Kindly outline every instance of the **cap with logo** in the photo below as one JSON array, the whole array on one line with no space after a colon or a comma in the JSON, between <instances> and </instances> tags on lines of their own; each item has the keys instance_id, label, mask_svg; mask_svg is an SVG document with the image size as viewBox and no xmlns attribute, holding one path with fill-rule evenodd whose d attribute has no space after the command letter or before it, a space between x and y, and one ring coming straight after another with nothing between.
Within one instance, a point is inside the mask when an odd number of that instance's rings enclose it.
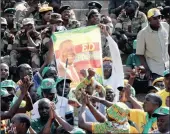
<instances>
[{"instance_id":1,"label":"cap with logo","mask_svg":"<svg viewBox=\"0 0 170 134\"><path fill-rule=\"evenodd\" d=\"M8 8L4 10L4 13L7 14L15 14L16 13L16 9L14 8Z\"/></svg>"},{"instance_id":2,"label":"cap with logo","mask_svg":"<svg viewBox=\"0 0 170 134\"><path fill-rule=\"evenodd\" d=\"M148 19L152 17L157 17L162 15L159 9L155 8L153 8L149 10L147 14Z\"/></svg>"},{"instance_id":3,"label":"cap with logo","mask_svg":"<svg viewBox=\"0 0 170 134\"><path fill-rule=\"evenodd\" d=\"M170 72L168 68L166 71L165 69L163 76L166 77L170 75Z\"/></svg>"},{"instance_id":4,"label":"cap with logo","mask_svg":"<svg viewBox=\"0 0 170 134\"><path fill-rule=\"evenodd\" d=\"M169 115L169 111L170 113L169 108L170 107L160 107L159 109L158 107L158 111L157 109L155 113L154 111L154 114L151 116L156 117Z\"/></svg>"},{"instance_id":5,"label":"cap with logo","mask_svg":"<svg viewBox=\"0 0 170 134\"><path fill-rule=\"evenodd\" d=\"M54 80L54 79L51 78L47 78L42 80L40 88L41 88L41 91L48 93L56 93L56 84Z\"/></svg>"},{"instance_id":6,"label":"cap with logo","mask_svg":"<svg viewBox=\"0 0 170 134\"><path fill-rule=\"evenodd\" d=\"M65 6L62 6L59 10L60 15L63 11L67 10L71 10L72 9L71 6L67 5L63 5Z\"/></svg>"},{"instance_id":7,"label":"cap with logo","mask_svg":"<svg viewBox=\"0 0 170 134\"><path fill-rule=\"evenodd\" d=\"M4 24L2 25L7 25L7 22L5 18L1 17L1 25Z\"/></svg>"},{"instance_id":8,"label":"cap with logo","mask_svg":"<svg viewBox=\"0 0 170 134\"><path fill-rule=\"evenodd\" d=\"M102 5L97 1L92 1L88 3L89 10L90 9L98 9L99 13L102 7Z\"/></svg>"},{"instance_id":9,"label":"cap with logo","mask_svg":"<svg viewBox=\"0 0 170 134\"><path fill-rule=\"evenodd\" d=\"M26 25L30 24L34 25L34 19L32 18L24 18L22 22L22 25Z\"/></svg>"},{"instance_id":10,"label":"cap with logo","mask_svg":"<svg viewBox=\"0 0 170 134\"><path fill-rule=\"evenodd\" d=\"M1 82L1 86L2 88L6 88L10 87L15 89L16 87L16 83L12 80L5 80Z\"/></svg>"}]
</instances>

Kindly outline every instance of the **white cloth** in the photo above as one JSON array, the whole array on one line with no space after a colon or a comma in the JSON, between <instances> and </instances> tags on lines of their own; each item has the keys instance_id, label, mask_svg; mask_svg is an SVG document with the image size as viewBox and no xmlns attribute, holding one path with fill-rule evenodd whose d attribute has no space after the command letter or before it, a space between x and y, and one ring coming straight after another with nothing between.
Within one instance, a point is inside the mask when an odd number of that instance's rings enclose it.
<instances>
[{"instance_id":1,"label":"white cloth","mask_svg":"<svg viewBox=\"0 0 170 134\"><path fill-rule=\"evenodd\" d=\"M55 103L56 108L55 112L60 116L65 119L65 115L70 114L68 113L73 113L73 107L72 106L68 104L68 99L64 97L58 96L57 95L57 100L58 100L56 104ZM39 118L40 116L38 110L38 106L39 100L33 104L33 110L31 112L31 119L34 119L32 120ZM62 107L61 105L62 102Z\"/></svg>"},{"instance_id":2,"label":"white cloth","mask_svg":"<svg viewBox=\"0 0 170 134\"><path fill-rule=\"evenodd\" d=\"M119 99L119 92L117 88L121 86L122 88L124 85L124 75L122 62L119 49L118 48L117 43L113 40L111 36L110 36L106 37L106 38L108 42L111 54L112 62L112 73L109 79L104 79L103 82L104 86L107 86L108 85L112 87L114 92L115 92L115 96L116 94L114 101L115 102L117 102Z\"/></svg>"}]
</instances>

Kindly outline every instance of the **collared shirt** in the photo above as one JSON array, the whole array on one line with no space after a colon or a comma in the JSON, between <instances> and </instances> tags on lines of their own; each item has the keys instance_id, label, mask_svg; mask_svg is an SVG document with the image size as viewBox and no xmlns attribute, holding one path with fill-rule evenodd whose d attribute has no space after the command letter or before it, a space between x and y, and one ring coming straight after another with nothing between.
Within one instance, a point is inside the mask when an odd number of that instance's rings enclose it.
<instances>
[{"instance_id":1,"label":"collared shirt","mask_svg":"<svg viewBox=\"0 0 170 134\"><path fill-rule=\"evenodd\" d=\"M168 68L169 65L168 64L169 59L168 50L168 35L167 31L161 23L161 26L159 30L157 31L153 31L150 27L149 25L143 29L138 33L137 39L137 43L136 54L139 55L144 55L146 59L146 61L152 73L155 73L162 76L165 69Z\"/></svg>"},{"instance_id":2,"label":"collared shirt","mask_svg":"<svg viewBox=\"0 0 170 134\"><path fill-rule=\"evenodd\" d=\"M137 11L136 12L134 18L132 20L127 16L125 11L121 11L123 12L118 16L117 21L117 25L116 23L115 28L119 28L123 30L124 31L133 33L137 33L143 28L146 26L147 26L147 20L146 16L143 12Z\"/></svg>"},{"instance_id":3,"label":"collared shirt","mask_svg":"<svg viewBox=\"0 0 170 134\"><path fill-rule=\"evenodd\" d=\"M167 103L169 101L168 97L170 96L170 92L168 92L164 89L165 90L162 90L156 93L162 98L162 106L164 107L168 106Z\"/></svg>"},{"instance_id":4,"label":"collared shirt","mask_svg":"<svg viewBox=\"0 0 170 134\"><path fill-rule=\"evenodd\" d=\"M55 112L60 116L65 119L65 116L68 114L73 113L73 108L72 106L68 104L68 99L67 99L64 97L58 96L57 94L57 102L55 104L55 108L56 106ZM38 111L38 107L39 99L38 101L34 103L33 108L33 110L31 112L31 119L35 120L33 119L38 119L40 116Z\"/></svg>"}]
</instances>

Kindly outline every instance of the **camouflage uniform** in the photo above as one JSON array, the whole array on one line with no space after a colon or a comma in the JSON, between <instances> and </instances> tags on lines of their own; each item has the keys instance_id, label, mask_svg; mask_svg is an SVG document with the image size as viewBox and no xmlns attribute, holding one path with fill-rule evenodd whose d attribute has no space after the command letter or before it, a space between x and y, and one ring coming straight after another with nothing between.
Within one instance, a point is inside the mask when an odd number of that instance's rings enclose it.
<instances>
[{"instance_id":1,"label":"camouflage uniform","mask_svg":"<svg viewBox=\"0 0 170 134\"><path fill-rule=\"evenodd\" d=\"M39 53L33 52L27 51L29 50L18 52L16 51L18 50L12 50L10 54L11 60L11 66L17 66L17 61L18 55L19 53L19 58L21 58L21 61L19 62L25 62L26 59L29 64L30 62L36 64L37 67L40 67L40 64ZM28 38L26 34L25 30L23 30L19 31L16 35L16 38L14 44L14 48L23 47L32 47L31 44L29 44ZM41 34L37 32L32 32L34 33L30 33L30 35L33 41L35 42L37 50L38 49L40 49L41 45ZM29 21L31 20L27 20L31 18L29 18L27 18L23 20Z\"/></svg>"},{"instance_id":2,"label":"camouflage uniform","mask_svg":"<svg viewBox=\"0 0 170 134\"><path fill-rule=\"evenodd\" d=\"M118 16L117 21L117 25L116 23L115 28L119 28L123 30L124 31L130 32L132 33L136 33L136 34L143 28L147 25L147 18L145 14L143 12L137 11L135 17L131 20L128 16L127 17L125 12L123 12Z\"/></svg>"},{"instance_id":3,"label":"camouflage uniform","mask_svg":"<svg viewBox=\"0 0 170 134\"><path fill-rule=\"evenodd\" d=\"M12 45L14 42L15 38L13 34L12 34L7 30L3 31L2 26L1 29L3 33L2 32L1 35L1 47L0 45L1 53L1 62L5 63L4 62L8 64L9 65L10 65L10 61L9 54L12 49ZM1 25L7 25L6 19L1 17ZM2 35L3 34L3 37Z\"/></svg>"}]
</instances>

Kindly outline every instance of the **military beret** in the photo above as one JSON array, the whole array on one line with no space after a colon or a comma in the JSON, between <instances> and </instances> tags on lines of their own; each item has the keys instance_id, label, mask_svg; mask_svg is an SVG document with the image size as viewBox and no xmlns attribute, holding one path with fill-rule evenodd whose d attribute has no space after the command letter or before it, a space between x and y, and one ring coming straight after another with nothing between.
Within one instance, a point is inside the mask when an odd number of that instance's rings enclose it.
<instances>
[{"instance_id":1,"label":"military beret","mask_svg":"<svg viewBox=\"0 0 170 134\"><path fill-rule=\"evenodd\" d=\"M124 5L125 5L125 7L130 4L133 4L137 7L139 7L139 3L135 0L127 0Z\"/></svg>"},{"instance_id":2,"label":"military beret","mask_svg":"<svg viewBox=\"0 0 170 134\"><path fill-rule=\"evenodd\" d=\"M71 10L72 8L68 5L64 5L66 6L62 6L59 10L59 13L61 13L66 10Z\"/></svg>"},{"instance_id":3,"label":"military beret","mask_svg":"<svg viewBox=\"0 0 170 134\"><path fill-rule=\"evenodd\" d=\"M4 10L4 13L13 14L15 14L16 10L15 8L8 8Z\"/></svg>"},{"instance_id":4,"label":"military beret","mask_svg":"<svg viewBox=\"0 0 170 134\"><path fill-rule=\"evenodd\" d=\"M162 15L166 17L170 16L170 6L165 6L167 7L164 7L162 11L161 10Z\"/></svg>"},{"instance_id":5,"label":"military beret","mask_svg":"<svg viewBox=\"0 0 170 134\"><path fill-rule=\"evenodd\" d=\"M99 14L99 11L96 9L91 9L88 13L87 15L88 19L94 14Z\"/></svg>"},{"instance_id":6,"label":"military beret","mask_svg":"<svg viewBox=\"0 0 170 134\"><path fill-rule=\"evenodd\" d=\"M102 6L99 2L95 1L92 1L88 3L89 10L90 9L96 8L100 10L99 11L101 10Z\"/></svg>"}]
</instances>

